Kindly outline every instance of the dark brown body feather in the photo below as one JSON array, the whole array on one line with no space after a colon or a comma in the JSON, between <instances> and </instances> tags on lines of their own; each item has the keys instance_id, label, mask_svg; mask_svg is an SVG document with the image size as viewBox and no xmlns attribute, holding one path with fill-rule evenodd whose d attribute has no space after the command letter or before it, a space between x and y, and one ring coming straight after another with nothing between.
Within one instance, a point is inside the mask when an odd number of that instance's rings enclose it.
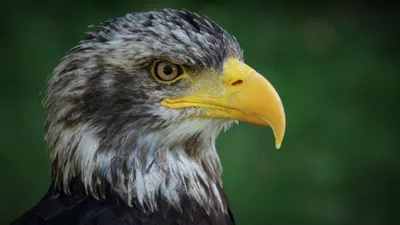
<instances>
[{"instance_id":1,"label":"dark brown body feather","mask_svg":"<svg viewBox=\"0 0 400 225\"><path fill-rule=\"evenodd\" d=\"M158 200L159 206L158 211L152 212L146 212L135 206L129 207L115 195L110 192L107 193L105 198L98 200L89 195L77 194L68 195L50 190L42 200L34 207L11 224L12 225L129 225L190 225L194 224L199 225L227 225L236 224L231 209L224 195L222 194L227 205L228 213L219 215L209 214L195 203L187 199L182 201L182 212L177 211L166 202L161 199Z\"/></svg>"}]
</instances>

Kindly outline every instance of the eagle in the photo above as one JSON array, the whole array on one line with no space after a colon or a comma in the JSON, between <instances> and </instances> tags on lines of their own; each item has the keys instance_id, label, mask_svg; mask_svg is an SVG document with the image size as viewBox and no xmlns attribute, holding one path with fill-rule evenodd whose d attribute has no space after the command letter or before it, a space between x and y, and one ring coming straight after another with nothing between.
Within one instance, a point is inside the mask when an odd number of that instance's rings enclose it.
<instances>
[{"instance_id":1,"label":"eagle","mask_svg":"<svg viewBox=\"0 0 400 225\"><path fill-rule=\"evenodd\" d=\"M269 81L244 62L243 52L236 39L209 18L187 10L169 9L160 9L147 12L132 13L95 25L76 46L69 50L57 65L46 83L43 104L46 111L45 124L45 139L51 162L51 184L45 196L31 209L14 221L12 225L59 225L180 224L215 224L219 225L236 224L231 206L224 191L221 178L222 168L215 144L217 135L239 121L272 128L275 138L276 149L280 147L284 135L286 123L283 105L276 91Z\"/></svg>"}]
</instances>

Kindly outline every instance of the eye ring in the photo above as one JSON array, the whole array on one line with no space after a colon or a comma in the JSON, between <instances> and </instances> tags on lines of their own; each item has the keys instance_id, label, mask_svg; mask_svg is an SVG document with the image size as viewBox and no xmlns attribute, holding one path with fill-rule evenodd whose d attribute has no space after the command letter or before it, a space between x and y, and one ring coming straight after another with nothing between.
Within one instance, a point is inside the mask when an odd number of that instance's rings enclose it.
<instances>
[{"instance_id":1,"label":"eye ring","mask_svg":"<svg viewBox=\"0 0 400 225\"><path fill-rule=\"evenodd\" d=\"M163 60L165 61L160 61L156 63L154 67L153 72L156 76L156 77L162 81L166 81L167 82L172 81L178 77L179 76L183 74L183 70L182 70L181 66L180 66L169 61Z\"/></svg>"}]
</instances>

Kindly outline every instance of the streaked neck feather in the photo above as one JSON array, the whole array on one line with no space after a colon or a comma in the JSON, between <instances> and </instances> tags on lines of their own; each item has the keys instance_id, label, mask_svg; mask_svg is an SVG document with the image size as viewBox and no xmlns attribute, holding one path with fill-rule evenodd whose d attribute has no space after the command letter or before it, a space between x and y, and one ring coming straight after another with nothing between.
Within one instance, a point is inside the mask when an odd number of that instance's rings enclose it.
<instances>
[{"instance_id":1,"label":"streaked neck feather","mask_svg":"<svg viewBox=\"0 0 400 225\"><path fill-rule=\"evenodd\" d=\"M53 179L57 188L62 190L66 193L71 193L69 183L74 179L80 179L84 185L87 193L99 198L104 197L103 186L110 185L113 191L127 204L133 207L133 203L146 210L153 211L157 210L157 198L163 198L177 210L181 210L181 198L186 197L194 201L208 212L227 212L226 203L220 192L222 188L221 175L221 167L218 155L215 148L215 138L221 129L228 129L231 123L223 122L219 127L209 126L209 128L218 129L218 132L213 130L207 130L207 126L203 127L203 132L197 133L189 131L179 137L187 139L183 142L171 142L165 139L167 135L156 132L147 132L139 136L132 130L115 139L119 144L111 143L105 144L106 140L101 138L97 135L99 130L83 125L66 129L61 125L52 128L59 131L57 137L48 135L53 165Z\"/></svg>"}]
</instances>

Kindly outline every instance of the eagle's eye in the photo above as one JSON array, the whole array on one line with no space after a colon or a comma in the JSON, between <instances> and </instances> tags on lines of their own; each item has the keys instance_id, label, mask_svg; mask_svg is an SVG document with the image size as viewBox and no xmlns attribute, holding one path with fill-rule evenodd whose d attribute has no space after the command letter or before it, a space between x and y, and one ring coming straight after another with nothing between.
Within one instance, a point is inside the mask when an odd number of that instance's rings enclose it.
<instances>
[{"instance_id":1,"label":"eagle's eye","mask_svg":"<svg viewBox=\"0 0 400 225\"><path fill-rule=\"evenodd\" d=\"M183 74L183 70L182 70L181 66L178 65L168 61L160 61L156 63L155 64L155 65L152 72L159 81L169 82L173 81L179 76Z\"/></svg>"}]
</instances>

